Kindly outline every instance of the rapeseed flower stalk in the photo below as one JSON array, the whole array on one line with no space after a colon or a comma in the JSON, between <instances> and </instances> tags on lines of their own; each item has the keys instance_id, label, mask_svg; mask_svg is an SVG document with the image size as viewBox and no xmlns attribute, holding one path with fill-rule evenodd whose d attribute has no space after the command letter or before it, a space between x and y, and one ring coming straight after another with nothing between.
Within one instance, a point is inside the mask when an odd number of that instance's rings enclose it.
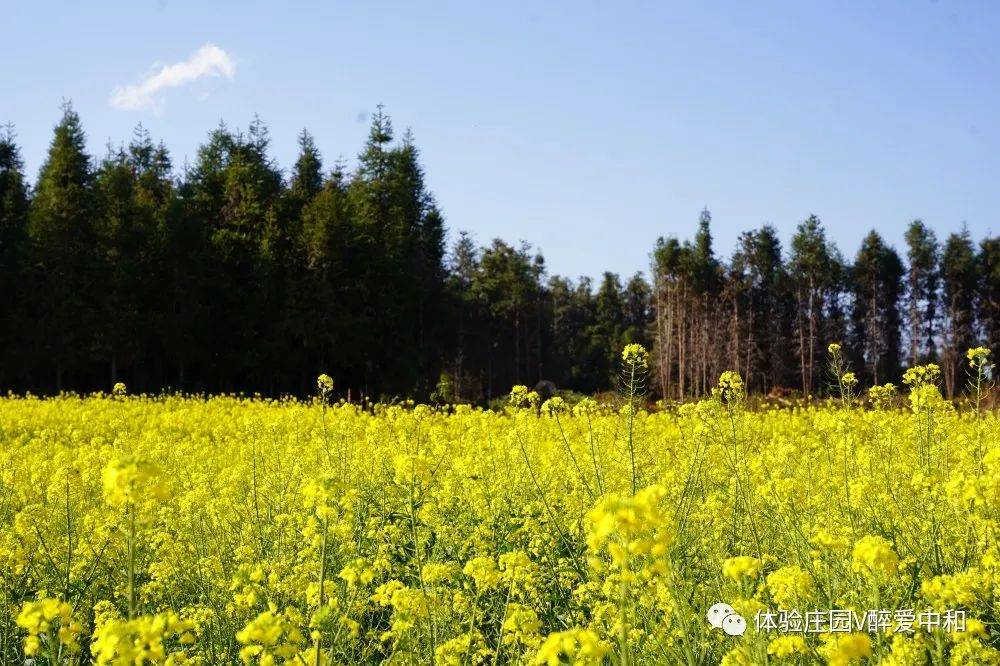
<instances>
[{"instance_id":1,"label":"rapeseed flower stalk","mask_svg":"<svg viewBox=\"0 0 1000 666\"><path fill-rule=\"evenodd\" d=\"M630 368L634 367L643 370L648 369L649 355L646 349L641 344L633 343L625 346L622 353L622 359L626 366Z\"/></svg>"},{"instance_id":2,"label":"rapeseed flower stalk","mask_svg":"<svg viewBox=\"0 0 1000 666\"><path fill-rule=\"evenodd\" d=\"M840 378L840 381L843 387L844 387L849 391L853 390L853 388L857 386L858 380L855 373L849 371L842 374Z\"/></svg>"},{"instance_id":3,"label":"rapeseed flower stalk","mask_svg":"<svg viewBox=\"0 0 1000 666\"><path fill-rule=\"evenodd\" d=\"M738 510L733 513L734 523L733 529L735 533L740 531L744 521L748 526L757 556L762 555L762 543L756 525L754 499L755 495L748 457L750 444L747 439L744 427L745 423L745 388L742 377L736 371L725 371L720 376L717 385L713 390L713 398L722 405L727 421L724 449L726 460L732 468L732 476L736 492L739 499Z\"/></svg>"},{"instance_id":4,"label":"rapeseed flower stalk","mask_svg":"<svg viewBox=\"0 0 1000 666\"><path fill-rule=\"evenodd\" d=\"M828 371L837 385L838 395L843 406L851 405L854 398L854 388L859 384L855 373L849 370L848 364L843 355L841 344L832 342L828 347L829 360Z\"/></svg>"},{"instance_id":5,"label":"rapeseed flower stalk","mask_svg":"<svg viewBox=\"0 0 1000 666\"><path fill-rule=\"evenodd\" d=\"M969 362L969 366L973 371L970 381L972 397L974 401L976 422L976 454L979 461L979 471L981 475L984 471L984 461L985 451L981 426L982 406L983 400L989 388L988 373L992 373L992 367L989 363L990 350L984 346L968 349L966 356Z\"/></svg>"},{"instance_id":6,"label":"rapeseed flower stalk","mask_svg":"<svg viewBox=\"0 0 1000 666\"><path fill-rule=\"evenodd\" d=\"M643 394L648 366L649 354L641 344L629 344L624 347L622 354L623 367L621 381L626 400L625 410L627 421L627 447L630 463L632 493L638 491L638 472L636 464L636 454L634 440L634 423L636 410L638 409L637 400Z\"/></svg>"},{"instance_id":7,"label":"rapeseed flower stalk","mask_svg":"<svg viewBox=\"0 0 1000 666\"><path fill-rule=\"evenodd\" d=\"M537 392L529 390L525 385L515 385L511 390L509 397L509 404L516 409L521 409L534 408L538 406L540 398Z\"/></svg>"},{"instance_id":8,"label":"rapeseed flower stalk","mask_svg":"<svg viewBox=\"0 0 1000 666\"><path fill-rule=\"evenodd\" d=\"M294 663L304 647L306 638L300 628L303 622L303 616L292 607L280 612L273 604L267 610L261 613L236 634L237 641L243 646L239 651L239 658L246 664L261 664Z\"/></svg>"},{"instance_id":9,"label":"rapeseed flower stalk","mask_svg":"<svg viewBox=\"0 0 1000 666\"><path fill-rule=\"evenodd\" d=\"M153 501L166 499L169 495L169 487L164 478L160 467L150 461L132 456L125 456L104 467L103 476L104 497L108 504L115 507L124 507L127 526L127 577L128 617L131 621L136 615L137 602L135 578L136 574L137 524L136 505L140 503L147 504Z\"/></svg>"}]
</instances>

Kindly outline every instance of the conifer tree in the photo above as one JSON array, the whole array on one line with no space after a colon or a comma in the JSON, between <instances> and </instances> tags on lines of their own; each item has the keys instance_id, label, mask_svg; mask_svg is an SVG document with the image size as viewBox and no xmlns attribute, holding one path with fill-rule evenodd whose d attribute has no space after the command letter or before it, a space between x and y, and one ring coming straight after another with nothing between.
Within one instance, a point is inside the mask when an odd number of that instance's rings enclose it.
<instances>
[{"instance_id":1,"label":"conifer tree","mask_svg":"<svg viewBox=\"0 0 1000 666\"><path fill-rule=\"evenodd\" d=\"M963 378L964 356L967 349L974 346L977 338L975 330L975 301L980 282L975 249L967 229L963 228L961 232L949 234L942 250L940 267L941 273L941 300L944 318L942 329L942 372L947 396L952 397L962 388Z\"/></svg>"},{"instance_id":2,"label":"conifer tree","mask_svg":"<svg viewBox=\"0 0 1000 666\"><path fill-rule=\"evenodd\" d=\"M86 139L78 116L70 104L66 103L38 178L28 223L28 234L33 252L34 291L32 319L37 325L34 335L38 366L51 364L55 389L61 390L74 373L85 367L92 357L93 332L102 324L96 319L98 295L104 286L99 283L94 259L93 198L93 175L90 159L85 150Z\"/></svg>"},{"instance_id":3,"label":"conifer tree","mask_svg":"<svg viewBox=\"0 0 1000 666\"><path fill-rule=\"evenodd\" d=\"M741 284L737 292L741 295L744 324L740 336L743 356L746 386L766 392L774 387L787 385L792 372L790 353L790 323L791 303L787 289L787 278L782 260L781 246L773 227L765 224L760 230L742 233L732 261L731 275Z\"/></svg>"},{"instance_id":4,"label":"conifer tree","mask_svg":"<svg viewBox=\"0 0 1000 666\"><path fill-rule=\"evenodd\" d=\"M807 396L813 393L821 377L826 344L837 340L827 340L823 328L827 311L833 303L836 276L834 251L827 241L822 223L814 214L799 224L792 238L788 270L795 302L794 317L797 357L803 395Z\"/></svg>"},{"instance_id":5,"label":"conifer tree","mask_svg":"<svg viewBox=\"0 0 1000 666\"><path fill-rule=\"evenodd\" d=\"M864 369L869 385L897 380L900 373L901 321L898 304L902 289L903 265L894 249L887 245L874 229L865 237L857 254L851 272L852 303L851 310L851 359L859 370Z\"/></svg>"},{"instance_id":6,"label":"conifer tree","mask_svg":"<svg viewBox=\"0 0 1000 666\"><path fill-rule=\"evenodd\" d=\"M322 163L322 158L313 137L307 130L303 129L298 138L299 154L293 169L289 191L289 197L297 207L301 208L317 195L323 186ZM293 216L296 212L293 208L291 212Z\"/></svg>"},{"instance_id":7,"label":"conifer tree","mask_svg":"<svg viewBox=\"0 0 1000 666\"><path fill-rule=\"evenodd\" d=\"M608 377L599 372L606 354L606 349L591 333L596 321L596 308L591 279L584 277L575 282L559 276L554 276L548 281L547 290L551 305L551 334L548 377L555 380L559 386L566 386L582 392L592 393L608 387Z\"/></svg>"},{"instance_id":8,"label":"conifer tree","mask_svg":"<svg viewBox=\"0 0 1000 666\"><path fill-rule=\"evenodd\" d=\"M451 323L442 342L452 351L446 363L446 371L449 375L454 400L479 400L484 396L479 370L484 366L483 357L484 345L482 341L484 334L483 325L486 319L481 302L472 290L479 268L479 250L469 232L461 231L451 248L447 262L446 291L446 320Z\"/></svg>"},{"instance_id":9,"label":"conifer tree","mask_svg":"<svg viewBox=\"0 0 1000 666\"><path fill-rule=\"evenodd\" d=\"M356 379L365 362L365 343L355 332L364 331L377 324L365 302L366 286L353 278L364 269L353 256L353 249L359 241L347 191L346 177L339 165L328 177L321 191L303 208L300 239L298 245L305 269L305 281L297 291L300 300L297 309L301 314L297 328L303 337L308 360L317 367L328 368L339 376L345 387L361 388Z\"/></svg>"},{"instance_id":10,"label":"conifer tree","mask_svg":"<svg viewBox=\"0 0 1000 666\"><path fill-rule=\"evenodd\" d=\"M311 134L304 128L298 137L299 154L292 171L290 182L280 212L284 225L282 278L283 284L281 304L282 311L278 325L279 334L286 342L281 350L283 363L288 372L289 387L303 393L310 387L310 376L306 369L315 365L323 354L323 333L317 326L325 311L316 309L316 301L327 288L325 271L314 272L309 262L310 251L323 252L327 243L318 239L312 244L306 239L304 227L304 211L309 208L324 187L322 158ZM328 371L332 369L324 358L321 366ZM337 181L342 189L343 174L340 170ZM331 302L327 306L333 308L335 304ZM316 265L326 261L322 259Z\"/></svg>"},{"instance_id":11,"label":"conifer tree","mask_svg":"<svg viewBox=\"0 0 1000 666\"><path fill-rule=\"evenodd\" d=\"M649 339L651 328L651 288L641 272L637 272L629 280L624 289L623 334L623 344L638 343L647 348L650 346Z\"/></svg>"},{"instance_id":12,"label":"conifer tree","mask_svg":"<svg viewBox=\"0 0 1000 666\"><path fill-rule=\"evenodd\" d=\"M938 266L938 250L936 236L920 219L912 221L905 234L907 246L907 310L909 349L909 364L913 366L936 358L936 344L935 337L937 313L939 271Z\"/></svg>"},{"instance_id":13,"label":"conifer tree","mask_svg":"<svg viewBox=\"0 0 1000 666\"><path fill-rule=\"evenodd\" d=\"M279 319L273 277L275 266L280 263L279 240L283 234L279 212L283 186L280 173L268 154L269 134L262 122L255 118L246 133L231 133L222 125L210 135L209 142L200 149L196 166L190 173L190 214L208 229L212 257L206 267L207 290L206 299L211 309L215 353L206 370L209 374L226 377L231 388L246 381L264 386L272 379L270 369L275 361L274 348L265 343L274 338L273 324Z\"/></svg>"},{"instance_id":14,"label":"conifer tree","mask_svg":"<svg viewBox=\"0 0 1000 666\"><path fill-rule=\"evenodd\" d=\"M23 165L12 125L7 125L0 134L0 294L4 294L6 316L0 317L0 386L10 383L23 367L24 359L16 352L24 344L23 337L25 298L28 292L26 267L26 227L28 211L28 187L23 171Z\"/></svg>"},{"instance_id":15,"label":"conifer tree","mask_svg":"<svg viewBox=\"0 0 1000 666\"><path fill-rule=\"evenodd\" d=\"M141 338L140 327L146 298L144 286L146 265L143 255L153 248L152 220L146 218L139 209L136 193L136 170L124 148L110 149L95 174L95 238L100 259L99 266L102 288L100 296L102 327L95 332L97 357L108 362L108 389L118 382L120 367L133 361L138 354Z\"/></svg>"},{"instance_id":16,"label":"conifer tree","mask_svg":"<svg viewBox=\"0 0 1000 666\"><path fill-rule=\"evenodd\" d=\"M619 368L617 362L623 346L623 330L625 306L622 287L619 276L615 273L604 272L595 297L595 321L591 331L595 344L603 347L604 351L597 372L603 381L613 385Z\"/></svg>"},{"instance_id":17,"label":"conifer tree","mask_svg":"<svg viewBox=\"0 0 1000 666\"><path fill-rule=\"evenodd\" d=\"M995 354L1000 354L1000 237L992 236L982 240L977 258L980 283L976 302L978 315L977 319L981 328L981 341L988 347L993 350Z\"/></svg>"}]
</instances>

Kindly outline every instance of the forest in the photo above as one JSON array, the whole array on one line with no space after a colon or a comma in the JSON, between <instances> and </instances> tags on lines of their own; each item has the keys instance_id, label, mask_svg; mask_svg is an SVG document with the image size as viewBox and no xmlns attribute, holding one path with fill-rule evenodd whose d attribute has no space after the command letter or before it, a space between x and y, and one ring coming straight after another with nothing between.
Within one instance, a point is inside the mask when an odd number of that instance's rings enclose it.
<instances>
[{"instance_id":1,"label":"forest","mask_svg":"<svg viewBox=\"0 0 1000 666\"><path fill-rule=\"evenodd\" d=\"M26 175L13 127L0 134L0 391L37 393L108 391L118 381L137 392L242 393L270 396L311 394L319 371L333 376L337 397L486 403L510 392L511 385L551 381L559 388L590 394L615 388L620 350L635 341L651 349L650 393L674 401L706 395L724 369L738 370L752 393L822 396L828 383L823 359L828 345L836 341L864 387L899 380L905 368L930 361L940 364L947 396L963 387L965 349L1000 342L1000 237L973 239L964 227L940 239L921 219L910 222L901 253L874 230L865 235L854 258L845 257L827 237L821 219L805 214L786 248L770 224L742 233L728 259L713 246L709 210L693 221L691 240L665 233L651 248L648 270L624 277L606 271L597 280L549 275L543 257L530 246L496 239L481 247L468 233L457 233L449 244L444 214L427 186L413 135L394 133L390 118L379 108L354 167L324 162L309 132L300 133L298 159L287 174L269 155L269 129L257 118L243 132L221 125L210 132L192 164L177 170L166 147L140 126L129 141L96 158L88 154L80 117L67 103L53 135L46 159L33 184Z\"/></svg>"}]
</instances>

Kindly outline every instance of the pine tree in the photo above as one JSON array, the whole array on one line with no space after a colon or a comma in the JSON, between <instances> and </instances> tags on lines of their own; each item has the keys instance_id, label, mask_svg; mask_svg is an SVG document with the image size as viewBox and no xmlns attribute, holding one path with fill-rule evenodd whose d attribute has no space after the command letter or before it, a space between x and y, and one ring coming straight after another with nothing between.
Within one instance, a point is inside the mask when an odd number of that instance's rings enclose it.
<instances>
[{"instance_id":1,"label":"pine tree","mask_svg":"<svg viewBox=\"0 0 1000 666\"><path fill-rule=\"evenodd\" d=\"M211 306L215 355L208 360L207 375L220 378L229 389L246 382L267 387L274 381L273 369L281 357L273 343L277 337L275 325L280 320L278 267L282 260L281 240L285 235L280 214L283 186L281 175L268 153L269 134L262 122L255 118L246 133L231 133L223 126L211 133L208 143L200 148L195 168L188 174L189 208L187 213L207 228L212 258L206 265L205 276L207 281L206 302Z\"/></svg>"},{"instance_id":2,"label":"pine tree","mask_svg":"<svg viewBox=\"0 0 1000 666\"><path fill-rule=\"evenodd\" d=\"M878 233L873 230L865 237L857 254L851 272L852 303L851 310L851 331L852 341L849 358L857 367L865 370L869 384L876 384L897 379L900 370L901 324L898 302L902 292L903 265L895 250L886 244Z\"/></svg>"},{"instance_id":3,"label":"pine tree","mask_svg":"<svg viewBox=\"0 0 1000 666\"><path fill-rule=\"evenodd\" d=\"M790 357L791 343L790 325L792 306L787 287L788 280L782 261L781 244L773 227L765 224L761 229L740 235L737 250L732 259L731 274L739 286L735 290L742 305L742 326L739 337L743 360L742 369L748 388L766 392L773 388L787 385L792 375L793 362Z\"/></svg>"},{"instance_id":4,"label":"pine tree","mask_svg":"<svg viewBox=\"0 0 1000 666\"><path fill-rule=\"evenodd\" d=\"M623 291L619 276L615 273L604 272L595 297L595 320L590 333L594 345L604 349L597 372L602 379L602 383L613 386L619 369L618 359L624 344L624 323L625 305Z\"/></svg>"},{"instance_id":5,"label":"pine tree","mask_svg":"<svg viewBox=\"0 0 1000 666\"><path fill-rule=\"evenodd\" d=\"M367 344L356 332L365 331L378 324L366 304L368 285L354 278L365 269L353 255L358 239L347 190L346 176L338 166L326 181L322 189L303 209L299 247L306 271L305 282L298 291L301 328L300 333L304 339L303 344L312 367L321 367L339 377L344 389L362 387Z\"/></svg>"},{"instance_id":6,"label":"pine tree","mask_svg":"<svg viewBox=\"0 0 1000 666\"><path fill-rule=\"evenodd\" d=\"M914 366L936 358L935 328L937 317L938 287L938 248L935 234L919 219L912 222L906 232L907 254L908 265L906 278L908 301L907 313L910 351L909 358L910 365Z\"/></svg>"},{"instance_id":7,"label":"pine tree","mask_svg":"<svg viewBox=\"0 0 1000 666\"><path fill-rule=\"evenodd\" d=\"M693 244L687 253L687 258L690 264L687 270L690 276L693 301L689 324L688 339L688 349L685 353L692 395L703 395L709 391L720 371L714 351L718 343L719 327L715 324L717 304L721 299L723 267L715 255L710 227L712 218L709 210L705 209L701 213Z\"/></svg>"},{"instance_id":8,"label":"pine tree","mask_svg":"<svg viewBox=\"0 0 1000 666\"><path fill-rule=\"evenodd\" d=\"M518 249L496 238L490 246L481 252L478 270L471 286L473 297L484 304L487 318L481 343L485 346L486 362L484 388L487 400L507 392L512 384L533 383L538 381L537 364L536 324L539 281L540 276L528 245L523 243Z\"/></svg>"},{"instance_id":9,"label":"pine tree","mask_svg":"<svg viewBox=\"0 0 1000 666\"><path fill-rule=\"evenodd\" d=\"M144 219L139 210L136 193L136 172L127 152L122 147L112 152L111 148L95 174L95 211L94 222L102 288L100 296L101 318L104 325L96 332L97 356L108 363L109 373L107 386L109 390L119 379L119 368L135 361L141 342L140 328L144 296L143 282L145 278L143 254L151 244L151 220Z\"/></svg>"},{"instance_id":10,"label":"pine tree","mask_svg":"<svg viewBox=\"0 0 1000 666\"><path fill-rule=\"evenodd\" d=\"M427 380L440 375L444 358L449 351L443 346L443 336L446 329L447 308L444 303L446 287L445 242L447 232L443 214L434 202L430 202L419 223L417 231L418 251L417 275L420 279L420 295L418 317L418 335L421 358L421 381L423 387L417 386L425 395L428 387Z\"/></svg>"},{"instance_id":11,"label":"pine tree","mask_svg":"<svg viewBox=\"0 0 1000 666\"><path fill-rule=\"evenodd\" d=\"M8 124L0 135L0 263L5 275L13 276L25 238L26 225L28 209L28 188L23 171L23 164L15 138L13 127Z\"/></svg>"},{"instance_id":12,"label":"pine tree","mask_svg":"<svg viewBox=\"0 0 1000 666\"><path fill-rule=\"evenodd\" d=\"M596 307L591 280L585 277L576 282L554 275L548 282L547 290L551 305L551 340L548 366L550 370L549 378L554 379L559 386L571 387L575 390L590 393L605 389L610 386L607 375L600 370L606 356L606 346L600 344L591 334L596 324Z\"/></svg>"},{"instance_id":13,"label":"pine tree","mask_svg":"<svg viewBox=\"0 0 1000 666\"><path fill-rule=\"evenodd\" d=\"M407 130L400 145L391 152L387 177L390 189L390 224L388 232L397 257L389 277L395 278L391 293L397 325L397 334L409 334L397 348L400 355L387 361L396 369L394 391L426 396L432 387L427 385L426 378L437 376L439 351L435 343L436 323L439 312L437 308L443 288L444 221L425 185L424 174L412 133Z\"/></svg>"},{"instance_id":14,"label":"pine tree","mask_svg":"<svg viewBox=\"0 0 1000 666\"><path fill-rule=\"evenodd\" d=\"M647 348L650 346L651 318L651 288L641 272L637 272L629 280L624 289L623 334L623 344L638 343Z\"/></svg>"},{"instance_id":15,"label":"pine tree","mask_svg":"<svg viewBox=\"0 0 1000 666\"><path fill-rule=\"evenodd\" d=\"M827 338L823 325L827 311L833 304L835 285L835 251L828 242L821 222L814 214L799 224L791 242L791 253L788 270L795 301L794 317L797 357L803 396L812 395L821 377L826 344L840 341Z\"/></svg>"},{"instance_id":16,"label":"pine tree","mask_svg":"<svg viewBox=\"0 0 1000 666\"><path fill-rule=\"evenodd\" d=\"M477 401L484 397L481 370L485 365L483 354L485 346L482 341L485 333L483 326L486 318L482 304L472 289L479 270L479 250L470 234L462 230L450 250L447 267L446 286L446 320L452 324L445 329L451 333L444 336L443 342L450 351L446 366L453 389L453 399Z\"/></svg>"},{"instance_id":17,"label":"pine tree","mask_svg":"<svg viewBox=\"0 0 1000 666\"><path fill-rule=\"evenodd\" d=\"M974 346L977 338L975 330L975 301L980 281L975 249L967 229L963 228L961 232L950 234L941 252L941 300L944 317L942 328L942 372L947 396L952 398L961 388L962 370L966 350Z\"/></svg>"},{"instance_id":18,"label":"pine tree","mask_svg":"<svg viewBox=\"0 0 1000 666\"><path fill-rule=\"evenodd\" d=\"M411 286L406 284L401 294L400 287L412 262L406 247L407 237L393 212L393 131L391 121L380 105L372 119L367 142L358 157L358 165L349 187L349 192L358 242L355 249L360 258L357 279L366 285L366 309L389 318L398 318L398 325L391 330L375 327L368 331L368 350L362 367L357 368L358 377L354 382L357 390L367 395L394 395L405 392L396 377L391 376L393 361L398 358L406 359L408 367L400 373L412 378L414 323L403 310L402 299Z\"/></svg>"},{"instance_id":19,"label":"pine tree","mask_svg":"<svg viewBox=\"0 0 1000 666\"><path fill-rule=\"evenodd\" d=\"M981 328L981 339L986 346L993 350L995 354L1000 354L1000 237L992 236L981 241L978 257L978 268L980 283L976 302L978 315L977 319Z\"/></svg>"},{"instance_id":20,"label":"pine tree","mask_svg":"<svg viewBox=\"0 0 1000 666\"><path fill-rule=\"evenodd\" d=\"M326 270L314 271L313 266L325 265L325 258L321 258L316 264L310 264L310 251L313 258L324 256L326 244L322 239L323 225L314 225L313 238L306 239L304 227L304 211L309 209L324 187L322 158L310 133L304 128L298 138L299 152L280 212L284 225L282 277L283 283L280 320L277 325L282 339L286 341L281 351L283 364L288 372L288 386L302 394L311 388L311 377L308 368L321 367L326 372L332 371L325 356L325 334L320 323L328 310L336 305L331 302L318 301L327 293ZM337 174L337 186L343 194L343 174L341 169Z\"/></svg>"},{"instance_id":21,"label":"pine tree","mask_svg":"<svg viewBox=\"0 0 1000 666\"><path fill-rule=\"evenodd\" d=\"M25 324L24 315L27 273L26 258L26 227L28 211L28 188L23 171L23 165L12 126L8 125L0 135L0 294L4 294L6 315L0 318L0 386L9 385L22 368L24 361L23 355L19 352L23 347L22 331Z\"/></svg>"},{"instance_id":22,"label":"pine tree","mask_svg":"<svg viewBox=\"0 0 1000 666\"><path fill-rule=\"evenodd\" d=\"M210 179L198 180L197 170L185 168L185 173L172 196L173 200L161 225L162 246L161 287L159 291L162 319L157 324L161 332L157 365L166 385L183 390L219 390L226 385L225 378L208 374L216 353L215 327L219 322L218 313L212 311L212 293L215 289L210 276L216 269L211 243L212 230L208 223L209 198L205 191L215 185Z\"/></svg>"},{"instance_id":23,"label":"pine tree","mask_svg":"<svg viewBox=\"0 0 1000 666\"><path fill-rule=\"evenodd\" d=\"M28 224L28 233L33 250L35 289L33 320L39 324L36 335L39 366L47 359L53 365L55 389L62 390L68 374L83 369L92 357L93 332L102 324L95 319L97 295L103 287L97 281L93 251L94 244L93 215L93 177L90 159L85 151L86 139L77 114L67 102L60 121L56 126L48 154L39 174Z\"/></svg>"},{"instance_id":24,"label":"pine tree","mask_svg":"<svg viewBox=\"0 0 1000 666\"><path fill-rule=\"evenodd\" d=\"M289 191L289 196L299 208L307 204L323 188L322 158L313 138L307 130L303 129L298 137L299 155L294 166ZM292 216L298 211L292 210Z\"/></svg>"}]
</instances>

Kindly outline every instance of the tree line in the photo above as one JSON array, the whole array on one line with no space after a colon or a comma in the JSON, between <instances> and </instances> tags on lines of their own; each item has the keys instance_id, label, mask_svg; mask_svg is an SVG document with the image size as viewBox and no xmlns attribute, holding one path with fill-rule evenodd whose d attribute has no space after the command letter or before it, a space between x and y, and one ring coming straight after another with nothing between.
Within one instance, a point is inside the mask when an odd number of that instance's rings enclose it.
<instances>
[{"instance_id":1,"label":"tree line","mask_svg":"<svg viewBox=\"0 0 1000 666\"><path fill-rule=\"evenodd\" d=\"M996 349L1000 336L1000 239L992 235L975 244L965 226L942 241L919 219L911 221L905 233L905 259L874 230L865 235L853 260L848 262L828 238L820 220L812 215L798 225L787 252L770 224L740 235L729 263L718 261L712 250L709 212L703 211L693 243L660 238L653 253L653 306L658 380L664 394L678 399L703 394L723 369L738 369L753 392L793 389L802 395L819 395L830 383L826 365L828 344L841 343L845 359L865 386L899 381L904 368L933 361L942 367L946 392L951 397L963 388L965 350L981 344Z\"/></svg>"},{"instance_id":2,"label":"tree line","mask_svg":"<svg viewBox=\"0 0 1000 666\"><path fill-rule=\"evenodd\" d=\"M822 222L813 215L801 223L786 250L770 225L742 234L728 261L715 254L709 211L703 211L692 240L661 237L653 248L648 275L569 279L548 273L541 253L497 239L482 248L465 232L448 248L443 214L425 183L419 153L409 131L397 140L389 117L379 108L353 170L340 161L326 166L309 132L300 133L298 159L286 175L269 155L269 130L256 118L244 132L219 125L199 149L193 164L175 171L168 149L139 127L126 145L110 146L101 160L89 156L79 116L66 104L34 186L29 185L12 128L0 135L0 389L37 392L106 390L121 380L137 391L235 392L308 395L319 371L334 376L339 395L488 402L517 385L549 380L559 387L592 394L615 386L619 350L627 343L639 342L652 349L651 387L669 400L704 395L723 369L738 369L755 392L792 391L810 395L823 392L826 345L838 341L859 377L868 384L896 381L905 366L932 360L942 365L946 391L954 394L963 382L962 356L967 347L1000 341L1000 239L991 236L976 243L964 228L941 241L918 219L908 226L904 258L872 230L849 262L826 237Z\"/></svg>"}]
</instances>

